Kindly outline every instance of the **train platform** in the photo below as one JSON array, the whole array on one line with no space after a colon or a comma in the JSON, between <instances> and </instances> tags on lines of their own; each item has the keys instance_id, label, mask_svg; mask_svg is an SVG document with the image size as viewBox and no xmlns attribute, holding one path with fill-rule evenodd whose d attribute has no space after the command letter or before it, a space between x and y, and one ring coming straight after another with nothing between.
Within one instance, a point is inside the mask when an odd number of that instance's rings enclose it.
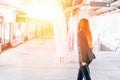
<instances>
[{"instance_id":1,"label":"train platform","mask_svg":"<svg viewBox=\"0 0 120 80\"><path fill-rule=\"evenodd\" d=\"M79 66L78 62L60 62L58 63L54 62L55 54L56 53L55 50L54 38L44 38L42 39L35 39L27 42L18 46L7 50L2 52L0 55L0 80L77 80L77 75ZM120 80L120 53L108 52L96 53L96 58L90 65L90 69L91 73L90 74L92 78L92 80Z\"/></svg>"}]
</instances>

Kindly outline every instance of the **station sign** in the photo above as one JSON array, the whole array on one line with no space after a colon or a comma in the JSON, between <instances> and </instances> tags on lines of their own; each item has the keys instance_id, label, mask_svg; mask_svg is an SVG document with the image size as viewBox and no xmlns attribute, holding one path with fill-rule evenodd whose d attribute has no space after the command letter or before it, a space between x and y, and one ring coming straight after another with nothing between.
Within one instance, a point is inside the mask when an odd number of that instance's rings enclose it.
<instances>
[{"instance_id":1,"label":"station sign","mask_svg":"<svg viewBox=\"0 0 120 80\"><path fill-rule=\"evenodd\" d=\"M100 2L90 1L90 6L97 7L110 7L110 3L108 2Z\"/></svg>"}]
</instances>

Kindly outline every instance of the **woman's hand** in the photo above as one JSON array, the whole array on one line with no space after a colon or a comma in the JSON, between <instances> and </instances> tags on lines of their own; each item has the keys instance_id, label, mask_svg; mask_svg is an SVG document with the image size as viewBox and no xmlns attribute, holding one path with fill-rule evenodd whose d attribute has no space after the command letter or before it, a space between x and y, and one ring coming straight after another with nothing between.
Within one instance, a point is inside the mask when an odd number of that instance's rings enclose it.
<instances>
[{"instance_id":1,"label":"woman's hand","mask_svg":"<svg viewBox=\"0 0 120 80\"><path fill-rule=\"evenodd\" d=\"M82 66L85 66L86 64L86 62L82 62Z\"/></svg>"}]
</instances>

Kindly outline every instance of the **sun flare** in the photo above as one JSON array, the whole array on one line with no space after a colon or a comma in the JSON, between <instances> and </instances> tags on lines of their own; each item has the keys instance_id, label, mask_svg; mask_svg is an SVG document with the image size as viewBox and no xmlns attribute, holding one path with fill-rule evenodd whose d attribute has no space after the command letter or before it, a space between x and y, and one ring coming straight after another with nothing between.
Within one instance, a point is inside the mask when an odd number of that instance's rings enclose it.
<instances>
[{"instance_id":1,"label":"sun flare","mask_svg":"<svg viewBox=\"0 0 120 80\"><path fill-rule=\"evenodd\" d=\"M55 1L49 1L47 2L43 2L41 3L35 2L29 7L30 8L26 10L28 10L27 15L28 17L37 18L41 19L50 20L53 18L54 18L54 14L55 14L57 10L55 9L56 5L57 4L59 4Z\"/></svg>"}]
</instances>

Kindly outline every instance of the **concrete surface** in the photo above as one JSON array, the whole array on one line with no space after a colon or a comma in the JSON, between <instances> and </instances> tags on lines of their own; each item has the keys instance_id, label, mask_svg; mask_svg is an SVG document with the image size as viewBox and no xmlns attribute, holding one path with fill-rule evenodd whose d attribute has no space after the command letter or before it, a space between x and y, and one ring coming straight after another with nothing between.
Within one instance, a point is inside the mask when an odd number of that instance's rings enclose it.
<instances>
[{"instance_id":1,"label":"concrete surface","mask_svg":"<svg viewBox=\"0 0 120 80\"><path fill-rule=\"evenodd\" d=\"M14 48L12 48L3 52L0 55L0 80L76 80L77 76L78 68L79 67L78 62L66 62L56 63L54 62L55 56L55 51L54 38L50 38L52 39L37 39L29 41ZM90 64L90 68L92 80L120 80L120 54L118 53L112 53L107 52L103 53L98 53L94 55L96 55L96 59Z\"/></svg>"}]
</instances>

